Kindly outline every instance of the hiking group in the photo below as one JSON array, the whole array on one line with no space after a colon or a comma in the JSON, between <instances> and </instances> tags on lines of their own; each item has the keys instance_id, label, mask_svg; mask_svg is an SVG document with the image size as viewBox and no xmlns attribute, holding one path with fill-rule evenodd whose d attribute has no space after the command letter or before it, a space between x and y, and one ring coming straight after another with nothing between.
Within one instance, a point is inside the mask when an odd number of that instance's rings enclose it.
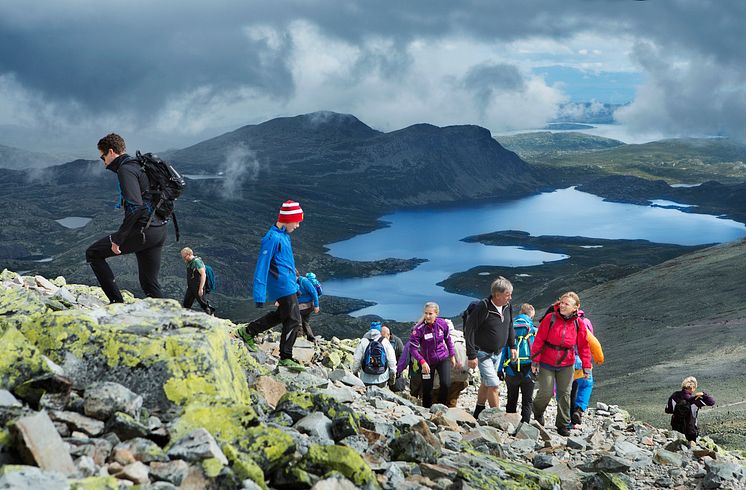
<instances>
[{"instance_id":1,"label":"hiking group","mask_svg":"<svg viewBox=\"0 0 746 490\"><path fill-rule=\"evenodd\" d=\"M125 141L119 134L111 133L97 141L99 156L106 169L117 174L119 194L116 207L124 209L124 220L117 231L96 241L86 251L86 259L110 303L123 303L124 299L107 260L113 256L136 254L140 286L147 297L164 298L158 278L163 247L167 238L167 223L172 220L179 241L179 231L173 204L185 187L185 182L174 168L150 153L133 157L127 154ZM299 330L303 330L310 341L315 339L308 321L310 314L320 312L318 299L322 287L312 272L303 277L296 271L289 234L298 228L303 218L303 212L298 202L288 201L283 203L276 221L262 240L254 276L253 293L256 306L261 309L267 301L274 302L278 308L238 330L247 346L254 347L253 336L280 323L284 324L281 342L281 365L297 369L302 367L292 359L292 348ZM189 247L184 247L180 253L186 267L186 290L182 303L185 308L191 308L195 300L207 314L214 315L216 308L207 300L207 294L215 289L215 276L211 267Z\"/></svg>"},{"instance_id":2,"label":"hiking group","mask_svg":"<svg viewBox=\"0 0 746 490\"><path fill-rule=\"evenodd\" d=\"M403 374L407 371L411 395L422 397L423 406L430 407L435 399L443 405L455 406L460 392L468 385L469 370L479 369L480 383L473 415L476 419L487 406L499 408L499 382L507 383L507 413L517 413L520 392L521 422L529 422L532 417L543 426L545 410L553 396L557 401L556 433L567 437L572 426L581 424L593 387L592 362L604 363L603 351L576 293L568 291L546 310L537 327L533 323L535 308L524 303L514 319L511 301L514 286L502 276L492 283L489 297L471 303L462 315L463 331L456 330L450 320L439 317L439 305L428 301L405 344L380 322L372 322L354 352L353 370L366 386L388 387L403 392L407 383ZM106 259L132 253L136 254L139 282L146 297L164 297L158 278L168 221L173 221L178 242L179 232L173 205L185 186L183 178L169 165L150 153L128 156L123 137L111 132L96 144L105 168L117 174L119 197L116 207L124 209L124 219L117 231L94 242L86 251L86 258L110 303L123 303L124 299ZM308 321L311 313L319 313L321 286L313 272L301 276L295 265L290 235L299 228L305 214L297 201L283 202L276 220L262 239L253 279L253 299L257 309L273 302L275 309L236 330L248 349L256 351L255 336L281 323L280 365L299 372L303 366L292 358L296 336L302 331L311 342L317 340ZM671 427L693 442L698 436L697 414L700 408L716 404L713 397L704 392L696 392L697 380L689 376L669 399L664 412L671 414ZM180 254L186 266L186 290L182 304L190 309L195 300L208 315L217 311L205 296L215 289L215 273L190 247L184 247Z\"/></svg>"}]
</instances>

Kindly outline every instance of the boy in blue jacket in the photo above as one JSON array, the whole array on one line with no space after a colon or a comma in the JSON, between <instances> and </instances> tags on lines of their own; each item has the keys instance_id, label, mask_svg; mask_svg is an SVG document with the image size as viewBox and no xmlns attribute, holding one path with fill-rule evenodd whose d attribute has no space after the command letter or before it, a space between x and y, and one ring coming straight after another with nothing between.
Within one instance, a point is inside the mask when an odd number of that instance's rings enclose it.
<instances>
[{"instance_id":1,"label":"boy in blue jacket","mask_svg":"<svg viewBox=\"0 0 746 490\"><path fill-rule=\"evenodd\" d=\"M289 200L283 203L276 222L265 235L262 240L254 275L253 288L253 298L257 308L262 308L266 302L277 302L277 309L238 329L238 334L244 341L249 350L256 351L255 336L282 322L282 335L280 341L280 365L297 371L304 370L302 366L292 358L293 348L302 320L297 297L298 287L296 280L296 271L290 238L290 234L298 228L304 216L299 203Z\"/></svg>"},{"instance_id":2,"label":"boy in blue jacket","mask_svg":"<svg viewBox=\"0 0 746 490\"><path fill-rule=\"evenodd\" d=\"M520 389L522 395L521 408L521 421L529 424L532 412L533 396L535 382L531 369L531 348L537 330L533 323L535 312L534 306L524 303L521 307L520 314L514 319L513 326L515 333L518 360L512 363L508 346L504 347L502 357L505 361L500 363L498 370L498 378L506 380L507 391L506 413L517 413L518 393Z\"/></svg>"}]
</instances>

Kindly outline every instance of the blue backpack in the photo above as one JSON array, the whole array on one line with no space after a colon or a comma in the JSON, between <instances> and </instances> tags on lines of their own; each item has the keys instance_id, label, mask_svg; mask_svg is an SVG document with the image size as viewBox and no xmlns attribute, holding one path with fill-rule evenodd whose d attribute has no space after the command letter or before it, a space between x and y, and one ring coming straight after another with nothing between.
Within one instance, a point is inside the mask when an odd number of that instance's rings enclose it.
<instances>
[{"instance_id":1,"label":"blue backpack","mask_svg":"<svg viewBox=\"0 0 746 490\"><path fill-rule=\"evenodd\" d=\"M216 280L215 275L213 269L210 265L205 265L206 280L205 285L205 292L216 291Z\"/></svg>"},{"instance_id":2,"label":"blue backpack","mask_svg":"<svg viewBox=\"0 0 746 490\"><path fill-rule=\"evenodd\" d=\"M513 325L516 337L516 347L518 355L518 361L513 364L508 356L503 364L504 368L510 366L514 372L519 372L527 370L532 363L531 349L534 341L535 333L531 322L519 316L515 321Z\"/></svg>"},{"instance_id":3,"label":"blue backpack","mask_svg":"<svg viewBox=\"0 0 746 490\"><path fill-rule=\"evenodd\" d=\"M380 340L370 340L365 350L362 361L362 370L366 373L372 375L381 375L388 369L385 349Z\"/></svg>"},{"instance_id":4,"label":"blue backpack","mask_svg":"<svg viewBox=\"0 0 746 490\"><path fill-rule=\"evenodd\" d=\"M321 284L318 280L315 274L311 272L310 272L306 274L306 278L310 280L310 281L314 286L317 292L317 295L320 296L323 294L323 289Z\"/></svg>"}]
</instances>

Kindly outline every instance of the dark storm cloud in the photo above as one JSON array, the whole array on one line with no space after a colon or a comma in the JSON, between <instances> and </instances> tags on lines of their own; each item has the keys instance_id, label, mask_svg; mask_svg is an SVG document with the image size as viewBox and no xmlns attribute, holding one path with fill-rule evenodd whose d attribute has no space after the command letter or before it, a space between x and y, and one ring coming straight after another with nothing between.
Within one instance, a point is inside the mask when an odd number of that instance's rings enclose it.
<instances>
[{"instance_id":1,"label":"dark storm cloud","mask_svg":"<svg viewBox=\"0 0 746 490\"><path fill-rule=\"evenodd\" d=\"M100 7L97 15L88 14L77 22L72 12L59 12L61 18L55 21L53 8L49 15L28 16L20 21L12 16L0 15L0 73L12 73L19 83L51 100L73 100L92 112L121 108L158 109L169 95L204 86L218 91L240 86L249 86L279 97L286 96L293 91L293 82L285 63L287 45L272 50L263 42L249 39L236 21L225 23L200 18L197 11L193 16L172 15L164 11L152 11L133 2L131 6L122 8Z\"/></svg>"},{"instance_id":2,"label":"dark storm cloud","mask_svg":"<svg viewBox=\"0 0 746 490\"><path fill-rule=\"evenodd\" d=\"M183 1L92 1L65 2L12 0L0 3L0 75L11 75L16 82L45 102L96 116L110 110L126 110L141 118L162 109L171 99L194 91L199 94L193 104L210 104L213 97L240 88L277 101L278 111L299 90L290 67L293 44L292 30L302 21L317 27L323 35L358 47L373 39L385 40L386 50L365 52L350 72L350 80L339 80L339 84L351 83L368 69L374 69L395 80L412 62L405 48L413 39L437 40L451 35L490 43L545 37L560 41L586 31L612 38L625 36L652 43L660 56L653 61L637 57L651 84L671 82L681 58L705 64L708 70L728 72L724 86L712 77L714 99L696 98L682 82L661 93L673 108L676 98L686 96L692 103L690 117L698 114L697 104L709 103L728 124L746 127L742 116L733 112L734 107L742 111L742 90L732 86L733 80L746 79L741 21L746 17L746 1L686 0L637 2L620 0L594 1L459 1L445 0L389 2L333 0L264 1L218 0L210 2ZM465 83L472 86L477 97L486 97L491 90L489 69L469 75ZM252 35L252 27L267 26L274 34L268 37ZM511 83L492 72L494 84ZM697 77L696 66L683 75ZM644 109L638 107L637 117L645 119Z\"/></svg>"}]
</instances>

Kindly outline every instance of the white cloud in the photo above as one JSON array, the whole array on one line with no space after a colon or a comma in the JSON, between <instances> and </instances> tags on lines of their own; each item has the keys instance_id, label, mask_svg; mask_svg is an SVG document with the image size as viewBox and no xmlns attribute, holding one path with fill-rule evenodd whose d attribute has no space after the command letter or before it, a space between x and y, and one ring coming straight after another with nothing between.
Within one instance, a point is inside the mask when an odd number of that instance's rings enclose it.
<instances>
[{"instance_id":1,"label":"white cloud","mask_svg":"<svg viewBox=\"0 0 746 490\"><path fill-rule=\"evenodd\" d=\"M649 42L636 44L634 56L648 76L639 88L636 99L629 106L617 111L616 118L635 132L647 132L656 131L675 136L700 136L723 135L741 139L746 138L746 72L741 65L721 65L711 56L690 56L684 59L660 46Z\"/></svg>"}]
</instances>

